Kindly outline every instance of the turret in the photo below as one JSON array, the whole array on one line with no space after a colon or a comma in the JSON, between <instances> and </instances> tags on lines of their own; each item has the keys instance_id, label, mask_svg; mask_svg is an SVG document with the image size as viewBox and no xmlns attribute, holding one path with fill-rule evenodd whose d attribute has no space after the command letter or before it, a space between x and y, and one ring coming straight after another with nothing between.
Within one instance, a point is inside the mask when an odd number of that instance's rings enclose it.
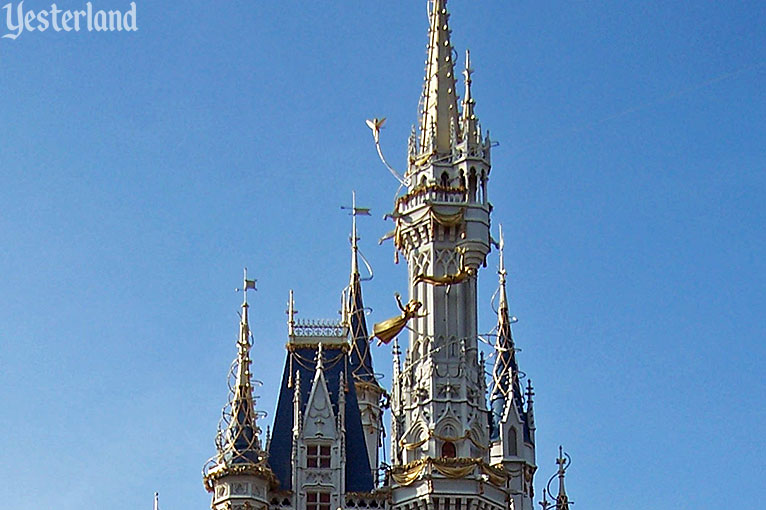
<instances>
[{"instance_id":1,"label":"turret","mask_svg":"<svg viewBox=\"0 0 766 510\"><path fill-rule=\"evenodd\" d=\"M527 410L520 383L520 373L516 356L516 348L512 335L511 325L516 319L510 316L506 285L507 275L504 260L504 239L501 225L499 232L499 261L498 316L496 329L495 362L492 373L492 386L490 395L491 419L491 460L493 464L502 464L511 477L511 494L516 510L531 510L534 506L533 500L534 494L533 487L535 469L535 446L533 432L529 419L532 414L531 400L527 402Z\"/></svg>"},{"instance_id":2,"label":"turret","mask_svg":"<svg viewBox=\"0 0 766 510\"><path fill-rule=\"evenodd\" d=\"M489 412L486 401L484 367L478 349L477 277L490 249L490 206L485 197L490 166L488 141L480 136L471 89L471 65L466 66L466 92L462 115L458 108L455 75L455 52L452 46L446 0L430 0L427 58L418 132L410 141L406 194L398 198L393 216L396 226L394 237L397 253L403 255L408 265L409 301L417 312L408 314L409 343L401 370L395 361L392 402L392 500L393 508L470 507L475 505L500 510L508 507L508 472L490 464Z\"/></svg>"},{"instance_id":3,"label":"turret","mask_svg":"<svg viewBox=\"0 0 766 510\"><path fill-rule=\"evenodd\" d=\"M373 368L373 363L366 320L366 312L363 301L361 284L362 280L359 270L359 253L357 229L357 215L369 215L369 209L357 207L355 193L353 193L351 211L352 221L351 244L351 272L349 285L347 289L347 301L344 305L345 309L345 320L348 326L350 347L349 362L351 382L355 386L369 462L373 478L377 477L379 448L381 443L382 417L381 400L385 392L379 384Z\"/></svg>"},{"instance_id":4,"label":"turret","mask_svg":"<svg viewBox=\"0 0 766 510\"><path fill-rule=\"evenodd\" d=\"M246 269L243 290L244 294L237 347L238 353L232 369L234 381L228 404L224 409L223 416L217 436L217 454L208 462L203 470L204 483L207 490L213 493L212 510L224 510L236 504L255 509L266 509L268 502L268 491L276 482L267 460L267 456L261 445L254 402L250 368L252 340L248 318L247 290L255 290L255 281L247 279Z\"/></svg>"}]
</instances>

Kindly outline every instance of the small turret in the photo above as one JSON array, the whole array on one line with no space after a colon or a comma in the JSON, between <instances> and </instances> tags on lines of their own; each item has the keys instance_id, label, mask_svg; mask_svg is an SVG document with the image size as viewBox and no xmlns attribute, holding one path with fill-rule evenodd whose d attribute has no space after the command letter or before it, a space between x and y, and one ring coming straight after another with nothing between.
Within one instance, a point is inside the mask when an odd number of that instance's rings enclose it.
<instances>
[{"instance_id":1,"label":"small turret","mask_svg":"<svg viewBox=\"0 0 766 510\"><path fill-rule=\"evenodd\" d=\"M473 68L471 68L470 51L466 49L466 57L465 68L463 72L465 85L465 92L462 104L461 120L462 134L462 139L467 142L469 146L475 147L481 144L481 135L474 109L475 103L471 92Z\"/></svg>"},{"instance_id":2,"label":"small turret","mask_svg":"<svg viewBox=\"0 0 766 510\"><path fill-rule=\"evenodd\" d=\"M491 420L491 456L493 462L502 464L509 473L516 474L511 481L513 491L514 507L518 510L533 508L533 481L535 469L535 446L533 429L530 425L529 417L533 415L531 403L527 403L526 410L520 383L520 373L516 357L516 347L512 336L511 325L516 319L510 316L506 287L507 273L504 263L504 241L502 227L500 225L499 240L499 288L497 338L495 345L495 363L492 376L492 389L490 394Z\"/></svg>"},{"instance_id":3,"label":"small turret","mask_svg":"<svg viewBox=\"0 0 766 510\"><path fill-rule=\"evenodd\" d=\"M233 502L260 507L267 503L267 491L276 481L267 461L267 455L261 445L254 402L250 368L251 364L250 352L252 345L252 336L250 330L248 316L247 290L255 290L255 280L248 280L246 269L243 289L244 294L237 345L238 353L232 369L234 380L229 402L225 408L217 437L217 455L207 463L203 471L204 482L207 489L213 493L212 509L219 510L231 507Z\"/></svg>"},{"instance_id":4,"label":"small turret","mask_svg":"<svg viewBox=\"0 0 766 510\"><path fill-rule=\"evenodd\" d=\"M351 215L352 219L351 246L351 272L348 290L345 318L349 331L350 352L349 357L350 381L355 387L369 463L373 478L376 478L382 429L382 415L381 400L385 392L379 384L373 368L373 363L368 330L366 322L366 312L363 302L361 284L362 280L359 270L359 254L357 227L357 215L369 216L369 209L357 207L355 191L352 197Z\"/></svg>"},{"instance_id":5,"label":"small turret","mask_svg":"<svg viewBox=\"0 0 766 510\"><path fill-rule=\"evenodd\" d=\"M499 440L500 430L500 423L507 412L516 412L520 418L524 417L523 399L519 382L519 370L516 358L516 348L512 337L511 324L513 320L510 316L506 288L507 272L504 265L504 242L501 225L500 229L499 254L499 290L497 336L495 347L495 361L492 380L492 390L490 396L490 406L492 410L492 440ZM507 406L513 406L513 411L506 411Z\"/></svg>"}]
</instances>

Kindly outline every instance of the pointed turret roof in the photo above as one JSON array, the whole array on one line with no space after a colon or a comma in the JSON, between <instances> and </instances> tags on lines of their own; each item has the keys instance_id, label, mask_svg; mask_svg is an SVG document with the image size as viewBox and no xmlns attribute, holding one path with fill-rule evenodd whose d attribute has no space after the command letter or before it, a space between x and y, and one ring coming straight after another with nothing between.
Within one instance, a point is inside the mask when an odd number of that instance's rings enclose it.
<instances>
[{"instance_id":1,"label":"pointed turret roof","mask_svg":"<svg viewBox=\"0 0 766 510\"><path fill-rule=\"evenodd\" d=\"M515 405L520 418L524 417L523 399L519 381L519 372L514 341L512 337L511 326L512 320L510 316L506 288L506 280L507 274L504 264L504 242L502 232L502 227L500 227L499 293L497 335L495 350L496 357L493 370L492 389L490 396L490 401L493 417L492 439L497 439L499 434L499 424L503 417L507 405Z\"/></svg>"},{"instance_id":2,"label":"pointed turret roof","mask_svg":"<svg viewBox=\"0 0 766 510\"><path fill-rule=\"evenodd\" d=\"M347 318L349 327L351 347L349 358L351 373L354 381L361 381L378 385L373 368L365 310L363 302L361 283L361 277L359 271L359 254L356 218L358 214L369 215L369 209L357 208L354 192L352 200L351 269L347 308Z\"/></svg>"},{"instance_id":3,"label":"pointed turret roof","mask_svg":"<svg viewBox=\"0 0 766 510\"><path fill-rule=\"evenodd\" d=\"M465 85L465 91L462 103L461 122L463 140L468 140L469 143L478 145L479 141L479 136L478 120L475 114L475 101L473 97L471 88L472 84L472 76L473 70L471 66L470 51L466 49L466 55L465 68L463 72Z\"/></svg>"},{"instance_id":4,"label":"pointed turret roof","mask_svg":"<svg viewBox=\"0 0 766 510\"><path fill-rule=\"evenodd\" d=\"M231 418L223 434L223 442L220 453L224 462L233 464L258 463L263 457L259 436L260 430L257 425L250 371L251 361L250 352L252 344L248 317L247 288L254 288L254 280L248 280L245 273L244 300L242 306L238 343L238 355L235 364L235 380L231 402ZM253 287L249 287L249 282L253 282Z\"/></svg>"},{"instance_id":5,"label":"pointed turret roof","mask_svg":"<svg viewBox=\"0 0 766 510\"><path fill-rule=\"evenodd\" d=\"M244 286L240 290L244 292L237 345L238 351L230 373L230 394L229 401L224 409L216 440L217 455L208 461L203 471L205 485L209 492L213 490L214 480L232 474L252 474L275 484L274 476L268 464L266 452L262 448L259 436L260 430L257 424L257 414L254 405L250 355L252 340L248 316L247 290L255 290L255 280L248 280L245 268Z\"/></svg>"},{"instance_id":6,"label":"pointed turret roof","mask_svg":"<svg viewBox=\"0 0 766 510\"><path fill-rule=\"evenodd\" d=\"M448 154L452 151L451 132L458 129L459 123L455 85L453 48L450 41L451 32L448 25L449 15L446 8L447 0L431 0L429 39L427 55L425 80L422 101L422 114L420 124L420 149L422 153Z\"/></svg>"}]
</instances>

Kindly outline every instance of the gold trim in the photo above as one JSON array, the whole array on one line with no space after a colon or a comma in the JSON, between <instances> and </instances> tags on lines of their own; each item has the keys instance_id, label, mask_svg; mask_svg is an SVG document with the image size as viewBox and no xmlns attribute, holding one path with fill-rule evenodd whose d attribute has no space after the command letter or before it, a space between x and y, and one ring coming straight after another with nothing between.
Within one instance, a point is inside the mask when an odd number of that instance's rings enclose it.
<instances>
[{"instance_id":1,"label":"gold trim","mask_svg":"<svg viewBox=\"0 0 766 510\"><path fill-rule=\"evenodd\" d=\"M318 348L319 342L313 343L302 343L288 342L286 345L286 349L290 352L302 349L310 349L315 350ZM322 342L323 348L327 350L334 350L338 347L344 353L348 353L351 348L349 344L345 341L342 343L326 343Z\"/></svg>"},{"instance_id":2,"label":"gold trim","mask_svg":"<svg viewBox=\"0 0 766 510\"><path fill-rule=\"evenodd\" d=\"M213 492L214 486L214 482L226 476L235 475L253 475L265 480L269 483L272 488L278 487L278 480L269 467L264 463L259 464L249 464L233 466L228 466L224 464L220 464L209 471L203 476L203 480L205 487L208 492Z\"/></svg>"},{"instance_id":3,"label":"gold trim","mask_svg":"<svg viewBox=\"0 0 766 510\"><path fill-rule=\"evenodd\" d=\"M502 468L488 465L482 458L435 458L427 457L409 463L405 465L392 468L391 477L398 484L404 486L409 485L422 476L429 478L434 470L443 476L451 479L464 478L472 474L477 467L483 475L487 476L488 482L498 487L504 487L510 477Z\"/></svg>"}]
</instances>

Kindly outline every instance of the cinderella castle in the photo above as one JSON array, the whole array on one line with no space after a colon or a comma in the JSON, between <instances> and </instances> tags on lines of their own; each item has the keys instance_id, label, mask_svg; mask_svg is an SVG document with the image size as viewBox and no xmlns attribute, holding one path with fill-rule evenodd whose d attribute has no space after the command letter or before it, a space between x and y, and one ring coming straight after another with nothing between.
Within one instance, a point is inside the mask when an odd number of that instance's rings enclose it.
<instances>
[{"instance_id":1,"label":"cinderella castle","mask_svg":"<svg viewBox=\"0 0 766 510\"><path fill-rule=\"evenodd\" d=\"M255 285L245 274L237 356L231 373L231 392L216 439L216 451L203 470L204 487L212 494L212 510L496 510L569 509L564 480L568 459L560 449L557 469L537 503L534 489L536 473L534 395L531 382L521 385L506 292L502 234L495 241L490 234L492 206L488 199L492 141L480 128L471 89L470 55L466 55L463 98L458 98L446 0L430 0L426 71L418 128L409 139L407 172L399 178L405 191L396 200L391 218L396 226L389 237L408 268L409 295L405 303L398 297L401 314L371 326L366 321L357 244L356 215L367 213L354 205L350 281L344 292L342 316L336 323L296 320L292 294L289 301L285 363L273 425L264 435L254 404L251 367L252 338L248 318L247 290ZM491 336L494 352L486 361L480 350L477 314L477 279L493 245L500 253L497 322ZM392 387L382 387L374 369L370 341L393 343ZM368 121L378 142L380 120ZM391 446L389 463L381 460L381 449ZM558 493L551 496L549 486L558 477ZM398 342L409 339L403 354ZM383 420L388 408L391 420Z\"/></svg>"}]
</instances>

